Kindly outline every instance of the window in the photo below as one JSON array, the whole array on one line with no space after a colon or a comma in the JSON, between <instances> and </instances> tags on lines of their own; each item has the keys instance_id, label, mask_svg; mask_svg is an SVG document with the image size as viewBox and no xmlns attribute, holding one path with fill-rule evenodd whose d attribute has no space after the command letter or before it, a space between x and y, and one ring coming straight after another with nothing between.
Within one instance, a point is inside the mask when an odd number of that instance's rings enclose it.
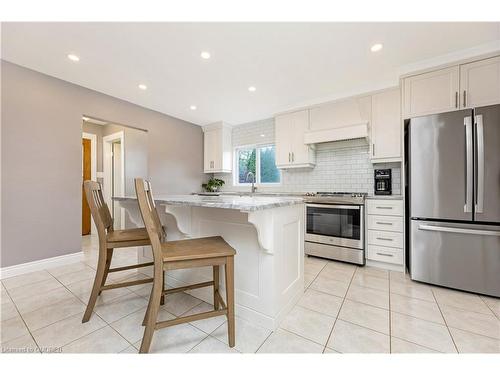
<instances>
[{"instance_id":1,"label":"window","mask_svg":"<svg viewBox=\"0 0 500 375\"><path fill-rule=\"evenodd\" d=\"M251 184L253 180L251 176L247 176L250 172L254 174L256 184L279 184L281 180L281 174L275 163L275 145L262 145L264 146L247 147L237 149L235 153L236 159L235 185Z\"/></svg>"}]
</instances>

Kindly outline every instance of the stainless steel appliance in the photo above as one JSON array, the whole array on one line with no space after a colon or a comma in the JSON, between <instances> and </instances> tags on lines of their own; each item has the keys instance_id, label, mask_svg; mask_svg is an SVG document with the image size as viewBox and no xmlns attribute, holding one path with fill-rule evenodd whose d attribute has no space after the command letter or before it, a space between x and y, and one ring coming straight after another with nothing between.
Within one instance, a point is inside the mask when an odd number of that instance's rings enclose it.
<instances>
[{"instance_id":1,"label":"stainless steel appliance","mask_svg":"<svg viewBox=\"0 0 500 375\"><path fill-rule=\"evenodd\" d=\"M392 173L391 169L375 169L374 172L374 195L392 195Z\"/></svg>"},{"instance_id":2,"label":"stainless steel appliance","mask_svg":"<svg viewBox=\"0 0 500 375\"><path fill-rule=\"evenodd\" d=\"M410 240L409 268L412 279L453 288L500 297L500 105L496 105L411 119L407 130L408 142L409 175L408 186L410 220L409 224Z\"/></svg>"},{"instance_id":3,"label":"stainless steel appliance","mask_svg":"<svg viewBox=\"0 0 500 375\"><path fill-rule=\"evenodd\" d=\"M321 192L305 195L306 208L305 254L311 255L358 264L365 265L364 224L364 202L366 194L356 193L332 193Z\"/></svg>"}]
</instances>

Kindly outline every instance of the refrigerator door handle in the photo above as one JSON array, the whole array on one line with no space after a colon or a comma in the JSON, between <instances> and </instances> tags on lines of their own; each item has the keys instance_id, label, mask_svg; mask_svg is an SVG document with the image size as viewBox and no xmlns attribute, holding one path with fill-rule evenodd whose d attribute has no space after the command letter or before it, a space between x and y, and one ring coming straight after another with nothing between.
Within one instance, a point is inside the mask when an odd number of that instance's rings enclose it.
<instances>
[{"instance_id":1,"label":"refrigerator door handle","mask_svg":"<svg viewBox=\"0 0 500 375\"><path fill-rule=\"evenodd\" d=\"M468 213L472 213L473 189L473 142L472 138L473 134L472 129L472 119L471 115L464 118L466 149L466 170L465 177L466 181L465 198L464 212Z\"/></svg>"},{"instance_id":2,"label":"refrigerator door handle","mask_svg":"<svg viewBox=\"0 0 500 375\"><path fill-rule=\"evenodd\" d=\"M475 229L471 229L452 227L438 226L432 225L420 224L418 227L419 230L435 231L440 232L444 232L464 234L482 235L495 236L500 236L500 231L479 230Z\"/></svg>"},{"instance_id":3,"label":"refrigerator door handle","mask_svg":"<svg viewBox=\"0 0 500 375\"><path fill-rule=\"evenodd\" d=\"M477 175L476 185L477 191L476 196L475 211L478 213L483 213L484 203L484 138L483 115L476 115L475 118L477 150L477 168L476 177Z\"/></svg>"}]
</instances>

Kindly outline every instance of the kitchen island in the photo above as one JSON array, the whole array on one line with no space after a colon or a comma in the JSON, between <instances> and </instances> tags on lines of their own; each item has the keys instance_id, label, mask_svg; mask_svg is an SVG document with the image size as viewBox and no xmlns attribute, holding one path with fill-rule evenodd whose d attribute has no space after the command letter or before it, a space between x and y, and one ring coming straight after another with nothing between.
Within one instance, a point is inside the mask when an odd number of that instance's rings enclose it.
<instances>
[{"instance_id":1,"label":"kitchen island","mask_svg":"<svg viewBox=\"0 0 500 375\"><path fill-rule=\"evenodd\" d=\"M236 250L235 263L235 293L236 315L256 324L271 329L277 328L281 320L289 311L303 294L304 286L303 262L304 256L304 201L298 197L222 196L173 195L171 196L155 196L156 206L163 224L167 229L167 240L175 240L220 235ZM168 271L166 280L170 288L211 280L213 272L209 267L196 269ZM128 223L137 226L144 226L135 197L115 197L114 199L126 212ZM191 292L191 294L209 303L213 301L211 286ZM139 254L140 261L151 260L151 250L146 246ZM225 290L222 282L221 289Z\"/></svg>"}]
</instances>

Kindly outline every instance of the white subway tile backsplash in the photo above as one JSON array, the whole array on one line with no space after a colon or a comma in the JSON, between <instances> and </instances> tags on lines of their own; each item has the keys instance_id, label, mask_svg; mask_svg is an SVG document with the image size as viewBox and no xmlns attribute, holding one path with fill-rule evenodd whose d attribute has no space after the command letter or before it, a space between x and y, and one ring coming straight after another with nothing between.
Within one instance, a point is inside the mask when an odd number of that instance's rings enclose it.
<instances>
[{"instance_id":1,"label":"white subway tile backsplash","mask_svg":"<svg viewBox=\"0 0 500 375\"><path fill-rule=\"evenodd\" d=\"M282 182L281 186L259 187L259 191L285 191L296 192L335 191L366 192L373 195L373 183L374 169L392 169L392 186L393 194L401 194L401 163L371 164L369 157L369 146L364 138L346 141L318 144L316 150L316 167L312 169L291 169L282 171ZM274 143L274 119L268 119L236 126L232 129L232 137L233 147L258 144ZM233 186L233 178L231 174L217 174L216 177L223 179L226 183L223 190L238 190L242 188Z\"/></svg>"}]
</instances>

